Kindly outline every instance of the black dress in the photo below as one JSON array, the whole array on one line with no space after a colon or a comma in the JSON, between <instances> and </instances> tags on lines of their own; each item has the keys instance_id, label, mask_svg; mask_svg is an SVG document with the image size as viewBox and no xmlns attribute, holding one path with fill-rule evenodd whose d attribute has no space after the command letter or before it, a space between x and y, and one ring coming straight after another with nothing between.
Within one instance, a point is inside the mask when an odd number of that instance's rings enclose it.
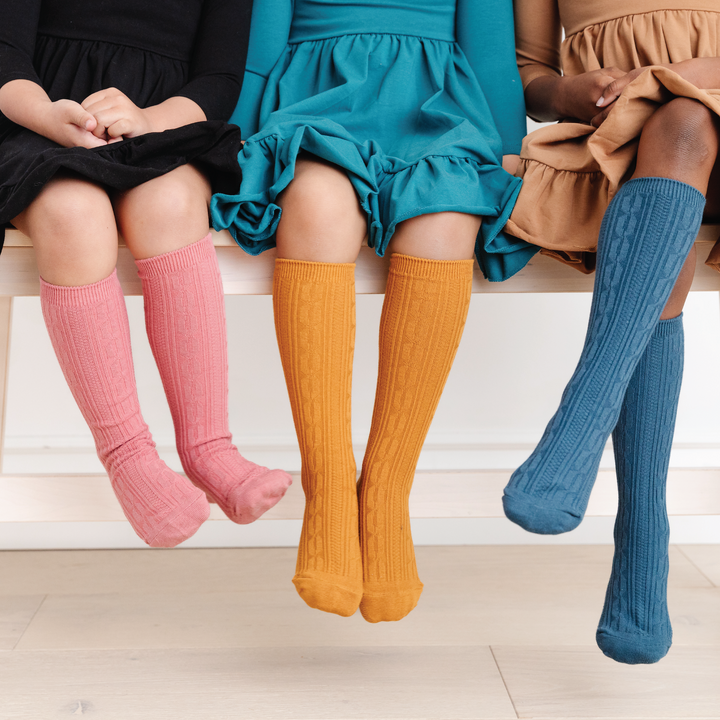
<instances>
[{"instance_id":1,"label":"black dress","mask_svg":"<svg viewBox=\"0 0 720 720\"><path fill-rule=\"evenodd\" d=\"M224 122L231 114L239 96L246 59L252 0L22 0L0 0L0 86L18 78L40 83L52 100L69 99L79 102L98 90L115 86L140 107L153 106L173 96L185 96L200 105L208 120L159 133L151 133L98 148L65 148L44 137L15 124L0 114L0 249L5 226L34 200L42 188L60 169L71 170L95 182L119 190L129 189L191 161L208 174L215 192L237 192L241 178L236 158L241 144L239 128Z\"/></svg>"}]
</instances>

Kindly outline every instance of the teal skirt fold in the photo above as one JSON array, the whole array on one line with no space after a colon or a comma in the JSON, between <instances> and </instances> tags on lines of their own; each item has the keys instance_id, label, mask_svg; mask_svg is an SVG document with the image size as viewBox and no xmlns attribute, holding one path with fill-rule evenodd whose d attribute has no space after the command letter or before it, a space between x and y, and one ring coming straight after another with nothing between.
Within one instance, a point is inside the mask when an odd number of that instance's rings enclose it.
<instances>
[{"instance_id":1,"label":"teal skirt fold","mask_svg":"<svg viewBox=\"0 0 720 720\"><path fill-rule=\"evenodd\" d=\"M276 199L293 179L296 160L301 153L315 156L346 170L368 219L368 243L382 257L398 223L419 215L447 211L480 215L483 220L475 250L484 276L493 281L503 280L520 270L538 249L502 232L519 192L521 181L501 169L501 142L481 89L460 48L453 42L406 35L362 33L290 43L270 75L260 111L260 131L248 139L238 157L243 179L239 194L214 194L210 207L215 229L227 229L248 253L257 254L273 246L281 212Z\"/></svg>"}]
</instances>

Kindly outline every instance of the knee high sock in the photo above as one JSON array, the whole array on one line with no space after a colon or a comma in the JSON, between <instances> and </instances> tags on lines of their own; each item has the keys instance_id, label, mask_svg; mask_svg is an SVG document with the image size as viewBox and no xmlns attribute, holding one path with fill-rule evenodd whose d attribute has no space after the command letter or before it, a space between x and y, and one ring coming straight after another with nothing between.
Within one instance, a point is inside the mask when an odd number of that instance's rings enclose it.
<instances>
[{"instance_id":1,"label":"knee high sock","mask_svg":"<svg viewBox=\"0 0 720 720\"><path fill-rule=\"evenodd\" d=\"M669 527L665 499L665 489L683 369L683 338L682 315L659 323L631 379L613 438L619 495L619 505L615 528L615 551L611 576L597 633L597 643L606 655L618 661L631 664L656 662L665 656L671 644L672 633L667 606L667 590Z\"/></svg>"},{"instance_id":2,"label":"knee high sock","mask_svg":"<svg viewBox=\"0 0 720 720\"><path fill-rule=\"evenodd\" d=\"M364 579L361 612L368 622L399 620L410 612L418 602L423 586L418 577L410 526L408 501L418 459L461 339L471 297L473 261L434 261L397 254L392 256L380 328L380 351L377 389L371 429L360 480L360 532Z\"/></svg>"},{"instance_id":3,"label":"knee high sock","mask_svg":"<svg viewBox=\"0 0 720 720\"><path fill-rule=\"evenodd\" d=\"M214 247L209 235L192 245L156 257L136 261L143 288L147 333L167 397L175 428L177 448L185 472L195 485L207 493L234 522L245 524L253 522L281 499L291 482L290 477L281 470L269 470L243 458L231 441L228 412L228 359L223 289Z\"/></svg>"},{"instance_id":4,"label":"knee high sock","mask_svg":"<svg viewBox=\"0 0 720 720\"><path fill-rule=\"evenodd\" d=\"M41 305L51 341L70 389L93 435L99 457L108 473L114 490L126 516L137 533L148 544L155 547L172 547L193 535L210 513L205 495L185 479L170 470L157 455L150 433L140 414L131 355L129 328L124 298L115 271L105 280L86 286L66 287L51 285L41 280Z\"/></svg>"},{"instance_id":5,"label":"knee high sock","mask_svg":"<svg viewBox=\"0 0 720 720\"><path fill-rule=\"evenodd\" d=\"M628 383L651 335L699 229L705 202L701 193L689 185L664 178L639 178L626 183L611 202L603 221L598 244L598 268L586 341L578 366L563 394L559 409L549 423L539 444L528 460L513 474L503 497L505 512L509 518L529 531L553 535L574 529L582 520L606 441L616 423Z\"/></svg>"},{"instance_id":6,"label":"knee high sock","mask_svg":"<svg viewBox=\"0 0 720 720\"><path fill-rule=\"evenodd\" d=\"M302 458L302 482L306 503L294 584L304 601L311 607L343 616L350 616L357 610L362 594L362 575L357 518L356 470L351 437L351 390L355 327L355 295L354 264L334 264L278 259L275 266L273 297L277 338Z\"/></svg>"}]
</instances>

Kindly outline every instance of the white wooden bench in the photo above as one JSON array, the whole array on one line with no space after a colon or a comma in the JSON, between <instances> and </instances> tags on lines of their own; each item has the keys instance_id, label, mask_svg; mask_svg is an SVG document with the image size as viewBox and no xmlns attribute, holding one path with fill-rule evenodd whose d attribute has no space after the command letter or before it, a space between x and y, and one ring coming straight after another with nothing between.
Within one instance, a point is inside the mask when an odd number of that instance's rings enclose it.
<instances>
[{"instance_id":1,"label":"white wooden bench","mask_svg":"<svg viewBox=\"0 0 720 720\"><path fill-rule=\"evenodd\" d=\"M13 297L39 295L38 274L30 241L18 231L7 231L0 267L0 522L96 522L125 520L105 477L96 475L6 475L2 473L2 453L5 435L5 412ZM417 473L411 511L414 518L490 518L503 516L499 497L510 472L480 471L476 472ZM593 276L584 275L554 260L538 255L516 276L503 283L490 283L484 280L476 267L473 293L568 293L592 291ZM213 234L226 294L237 295L270 294L275 254L271 251L253 258L240 250L227 232ZM683 476L671 484L668 495L671 515L720 515L720 469L672 471ZM370 248L364 247L358 260L356 274L358 294L384 293L389 259L379 259ZM720 232L720 226L703 226L697 240L698 262L692 290L720 291L720 275L703 264ZM603 470L590 504L588 515L610 516L615 514L616 498L613 472ZM299 481L295 482L285 500L266 515L265 519L297 519L302 517L303 499ZM139 295L142 289L128 248L120 247L118 273L126 295ZM214 507L212 518L223 519L222 514Z\"/></svg>"}]
</instances>

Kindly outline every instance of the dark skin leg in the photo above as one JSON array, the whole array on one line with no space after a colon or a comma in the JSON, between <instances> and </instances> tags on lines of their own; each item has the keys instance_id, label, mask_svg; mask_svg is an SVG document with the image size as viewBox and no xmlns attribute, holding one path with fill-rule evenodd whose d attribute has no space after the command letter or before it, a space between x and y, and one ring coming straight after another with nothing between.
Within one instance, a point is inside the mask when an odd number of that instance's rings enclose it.
<instances>
[{"instance_id":1,"label":"dark skin leg","mask_svg":"<svg viewBox=\"0 0 720 720\"><path fill-rule=\"evenodd\" d=\"M706 219L720 214L720 172L717 162L720 143L720 120L701 103L681 97L659 108L646 125L641 136L634 178L649 177L662 177L677 180L693 186L708 198ZM674 318L681 313L692 283L696 261L696 252L694 247L690 252L660 319Z\"/></svg>"}]
</instances>

